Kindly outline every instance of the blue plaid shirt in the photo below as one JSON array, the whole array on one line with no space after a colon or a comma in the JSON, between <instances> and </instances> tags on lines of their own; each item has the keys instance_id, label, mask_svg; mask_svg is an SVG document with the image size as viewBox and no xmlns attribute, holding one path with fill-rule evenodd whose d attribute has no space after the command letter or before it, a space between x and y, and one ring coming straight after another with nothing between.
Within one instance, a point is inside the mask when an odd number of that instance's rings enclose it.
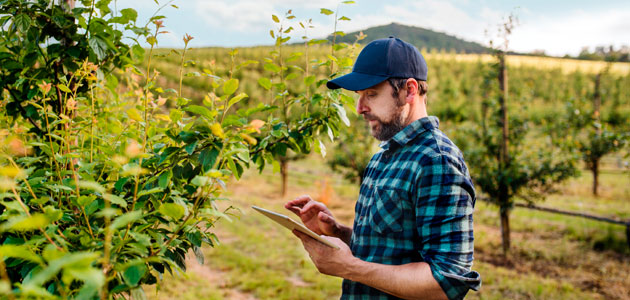
<instances>
[{"instance_id":1,"label":"blue plaid shirt","mask_svg":"<svg viewBox=\"0 0 630 300\"><path fill-rule=\"evenodd\" d=\"M427 117L415 121L398 133L389 141L381 143L382 150L373 156L366 169L355 211L355 217L350 247L355 257L370 262L392 265L400 265L415 262L425 262L429 264L433 276L450 299L462 299L470 289L478 290L481 284L480 274L470 270L473 259L473 213L475 201L475 190L461 152L438 128L439 122L436 117ZM344 279L341 299L399 299L393 296L357 282Z\"/></svg>"}]
</instances>

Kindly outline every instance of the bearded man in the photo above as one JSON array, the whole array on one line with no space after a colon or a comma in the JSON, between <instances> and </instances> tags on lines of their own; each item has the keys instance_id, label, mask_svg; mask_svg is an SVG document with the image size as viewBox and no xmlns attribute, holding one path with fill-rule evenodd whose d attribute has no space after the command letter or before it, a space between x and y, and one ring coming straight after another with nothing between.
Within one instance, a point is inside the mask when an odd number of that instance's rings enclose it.
<instances>
[{"instance_id":1,"label":"bearded man","mask_svg":"<svg viewBox=\"0 0 630 300\"><path fill-rule=\"evenodd\" d=\"M382 150L374 155L367 167L355 208L355 219L352 227L339 224L325 205L304 195L285 204L286 208L298 215L307 227L339 246L339 250L326 246L295 230L313 262L321 273L344 278L341 299L462 299L470 289L478 290L481 284L480 274L471 270L473 259L473 213L475 201L475 190L461 152L438 127L438 119L427 114L427 64L420 52L412 45L394 37L373 41L364 47L356 61L352 72L328 82L327 87L332 89L343 88L358 93L356 109L369 123L372 135L381 142Z\"/></svg>"}]
</instances>

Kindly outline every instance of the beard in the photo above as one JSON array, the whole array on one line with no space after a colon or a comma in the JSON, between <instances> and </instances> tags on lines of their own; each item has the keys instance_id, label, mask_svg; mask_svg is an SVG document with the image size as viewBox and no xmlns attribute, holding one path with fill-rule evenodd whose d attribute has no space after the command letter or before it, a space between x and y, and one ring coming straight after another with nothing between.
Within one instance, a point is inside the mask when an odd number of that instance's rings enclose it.
<instances>
[{"instance_id":1,"label":"beard","mask_svg":"<svg viewBox=\"0 0 630 300\"><path fill-rule=\"evenodd\" d=\"M405 127L401 118L402 112L403 107L399 107L394 113L390 121L384 122L382 119L367 113L363 115L366 120L371 121L377 121L378 123L371 127L371 133L377 140L384 141L390 140L391 138L399 132Z\"/></svg>"}]
</instances>

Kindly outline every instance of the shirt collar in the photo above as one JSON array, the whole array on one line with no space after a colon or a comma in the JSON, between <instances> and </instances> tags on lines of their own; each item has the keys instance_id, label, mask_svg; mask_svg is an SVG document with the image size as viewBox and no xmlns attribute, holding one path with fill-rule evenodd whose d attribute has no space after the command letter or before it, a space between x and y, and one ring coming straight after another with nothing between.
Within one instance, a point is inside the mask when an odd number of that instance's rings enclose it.
<instances>
[{"instance_id":1,"label":"shirt collar","mask_svg":"<svg viewBox=\"0 0 630 300\"><path fill-rule=\"evenodd\" d=\"M381 142L379 146L384 150L388 150L394 146L394 144L397 146L403 146L420 134L426 131L434 130L439 128L439 121L437 117L433 116L429 116L417 120L413 122L396 134L390 140Z\"/></svg>"}]
</instances>

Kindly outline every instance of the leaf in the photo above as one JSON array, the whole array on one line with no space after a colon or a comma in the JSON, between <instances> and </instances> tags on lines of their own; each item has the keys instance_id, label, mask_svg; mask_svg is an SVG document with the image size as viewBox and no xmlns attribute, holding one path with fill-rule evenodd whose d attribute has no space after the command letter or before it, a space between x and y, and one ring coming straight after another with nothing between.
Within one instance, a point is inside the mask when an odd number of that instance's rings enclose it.
<instances>
[{"instance_id":1,"label":"leaf","mask_svg":"<svg viewBox=\"0 0 630 300\"><path fill-rule=\"evenodd\" d=\"M101 194L105 192L105 188L100 185L99 183L92 181L79 181L77 185L81 188L92 190L101 193Z\"/></svg>"},{"instance_id":2,"label":"leaf","mask_svg":"<svg viewBox=\"0 0 630 300\"><path fill-rule=\"evenodd\" d=\"M122 215L117 218L111 223L110 228L111 230L115 230L119 228L123 227L130 223L134 222L142 217L142 211L136 210L138 211L134 211L128 212Z\"/></svg>"},{"instance_id":3,"label":"leaf","mask_svg":"<svg viewBox=\"0 0 630 300\"><path fill-rule=\"evenodd\" d=\"M331 104L337 109L337 113L342 121L346 126L350 126L350 122L346 114L345 108L342 106L336 103Z\"/></svg>"},{"instance_id":4,"label":"leaf","mask_svg":"<svg viewBox=\"0 0 630 300\"><path fill-rule=\"evenodd\" d=\"M142 122L143 120L138 110L134 108L129 108L131 109L127 110L127 115L133 120L138 122Z\"/></svg>"},{"instance_id":5,"label":"leaf","mask_svg":"<svg viewBox=\"0 0 630 300\"><path fill-rule=\"evenodd\" d=\"M94 35L93 35L89 38L88 43L89 45L97 56L98 60L102 60L106 57L107 53L106 52L108 47L107 42L102 39L101 37Z\"/></svg>"},{"instance_id":6,"label":"leaf","mask_svg":"<svg viewBox=\"0 0 630 300\"><path fill-rule=\"evenodd\" d=\"M19 31L23 33L26 33L29 28L31 24L31 18L26 14L21 13L16 16L15 15L14 23Z\"/></svg>"},{"instance_id":7,"label":"leaf","mask_svg":"<svg viewBox=\"0 0 630 300\"><path fill-rule=\"evenodd\" d=\"M203 253L201 247L198 246L194 246L193 249L195 256L197 260L200 265L203 265L205 261L205 258Z\"/></svg>"},{"instance_id":8,"label":"leaf","mask_svg":"<svg viewBox=\"0 0 630 300\"><path fill-rule=\"evenodd\" d=\"M265 70L275 73L279 73L282 70L281 67L273 63L265 63L263 67L264 67Z\"/></svg>"},{"instance_id":9,"label":"leaf","mask_svg":"<svg viewBox=\"0 0 630 300\"><path fill-rule=\"evenodd\" d=\"M235 96L228 101L228 108L227 106L228 110L231 106L248 97L248 95L244 93L239 93L239 94Z\"/></svg>"},{"instance_id":10,"label":"leaf","mask_svg":"<svg viewBox=\"0 0 630 300\"><path fill-rule=\"evenodd\" d=\"M334 12L330 10L325 8L321 8L320 13L320 14L329 15L333 14Z\"/></svg>"},{"instance_id":11,"label":"leaf","mask_svg":"<svg viewBox=\"0 0 630 300\"><path fill-rule=\"evenodd\" d=\"M207 148L205 149L200 153L199 160L202 166L202 170L204 171L208 171L213 168L214 165L219 154L219 151L215 148L213 147L209 149Z\"/></svg>"},{"instance_id":12,"label":"leaf","mask_svg":"<svg viewBox=\"0 0 630 300\"><path fill-rule=\"evenodd\" d=\"M344 21L350 21L351 19L345 16L341 16L343 17L339 18L339 20Z\"/></svg>"},{"instance_id":13,"label":"leaf","mask_svg":"<svg viewBox=\"0 0 630 300\"><path fill-rule=\"evenodd\" d=\"M275 15L272 15L272 19L275 23L279 23L280 22L279 18Z\"/></svg>"},{"instance_id":14,"label":"leaf","mask_svg":"<svg viewBox=\"0 0 630 300\"><path fill-rule=\"evenodd\" d=\"M5 223L0 226L0 231L29 231L37 229L46 227L51 222L45 214L38 213L30 216L16 217L11 218L8 222Z\"/></svg>"},{"instance_id":15,"label":"leaf","mask_svg":"<svg viewBox=\"0 0 630 300\"><path fill-rule=\"evenodd\" d=\"M41 257L31 251L28 246L22 245L15 245L8 244L4 245L0 245L0 259L9 258L17 258L32 262L39 264L42 264L43 262Z\"/></svg>"},{"instance_id":16,"label":"leaf","mask_svg":"<svg viewBox=\"0 0 630 300\"><path fill-rule=\"evenodd\" d=\"M143 190L139 192L138 191L137 197L139 198L146 195L152 194L163 191L163 189L159 187L158 187L147 190Z\"/></svg>"},{"instance_id":17,"label":"leaf","mask_svg":"<svg viewBox=\"0 0 630 300\"><path fill-rule=\"evenodd\" d=\"M158 209L159 212L163 215L168 216L176 220L178 220L183 217L185 213L185 209L181 206L177 204L173 203L163 203Z\"/></svg>"},{"instance_id":18,"label":"leaf","mask_svg":"<svg viewBox=\"0 0 630 300\"><path fill-rule=\"evenodd\" d=\"M233 78L228 80L223 84L223 89L224 95L230 95L232 94L238 89L239 85L239 80Z\"/></svg>"},{"instance_id":19,"label":"leaf","mask_svg":"<svg viewBox=\"0 0 630 300\"><path fill-rule=\"evenodd\" d=\"M96 199L96 196L92 195L88 196L80 196L77 200L77 204L78 204L83 207L87 206L91 203Z\"/></svg>"},{"instance_id":20,"label":"leaf","mask_svg":"<svg viewBox=\"0 0 630 300\"><path fill-rule=\"evenodd\" d=\"M123 278L126 283L130 286L135 286L139 283L141 278L146 274L147 269L146 265L143 263L141 264L135 264L128 267L123 273Z\"/></svg>"},{"instance_id":21,"label":"leaf","mask_svg":"<svg viewBox=\"0 0 630 300\"><path fill-rule=\"evenodd\" d=\"M72 92L66 85L59 83L61 84L57 84L58 89L62 91L63 92L68 93L72 93Z\"/></svg>"},{"instance_id":22,"label":"leaf","mask_svg":"<svg viewBox=\"0 0 630 300\"><path fill-rule=\"evenodd\" d=\"M190 105L186 107L185 106L184 111L186 111L191 112L205 117L209 120L214 120L214 118L217 114L217 112L215 111L211 111L207 108L203 106L195 105Z\"/></svg>"},{"instance_id":23,"label":"leaf","mask_svg":"<svg viewBox=\"0 0 630 300\"><path fill-rule=\"evenodd\" d=\"M159 187L163 189L165 189L169 186L168 185L170 182L173 175L172 170L167 170L160 175L158 182Z\"/></svg>"},{"instance_id":24,"label":"leaf","mask_svg":"<svg viewBox=\"0 0 630 300\"><path fill-rule=\"evenodd\" d=\"M118 205L124 208L127 207L127 202L122 198L116 195L107 193L103 195L103 198L111 203Z\"/></svg>"},{"instance_id":25,"label":"leaf","mask_svg":"<svg viewBox=\"0 0 630 300\"><path fill-rule=\"evenodd\" d=\"M357 2L350 0L346 0L348 1L344 1L341 3L346 4L354 4Z\"/></svg>"},{"instance_id":26,"label":"leaf","mask_svg":"<svg viewBox=\"0 0 630 300\"><path fill-rule=\"evenodd\" d=\"M259 85L267 90L270 90L272 85L271 80L265 77L261 77L258 79L258 83Z\"/></svg>"},{"instance_id":27,"label":"leaf","mask_svg":"<svg viewBox=\"0 0 630 300\"><path fill-rule=\"evenodd\" d=\"M275 39L275 35L273 30L270 30L269 32L271 37Z\"/></svg>"},{"instance_id":28,"label":"leaf","mask_svg":"<svg viewBox=\"0 0 630 300\"><path fill-rule=\"evenodd\" d=\"M326 152L326 148L322 141L320 140L318 140L319 148L321 154L323 158L325 158L327 153Z\"/></svg>"}]
</instances>

